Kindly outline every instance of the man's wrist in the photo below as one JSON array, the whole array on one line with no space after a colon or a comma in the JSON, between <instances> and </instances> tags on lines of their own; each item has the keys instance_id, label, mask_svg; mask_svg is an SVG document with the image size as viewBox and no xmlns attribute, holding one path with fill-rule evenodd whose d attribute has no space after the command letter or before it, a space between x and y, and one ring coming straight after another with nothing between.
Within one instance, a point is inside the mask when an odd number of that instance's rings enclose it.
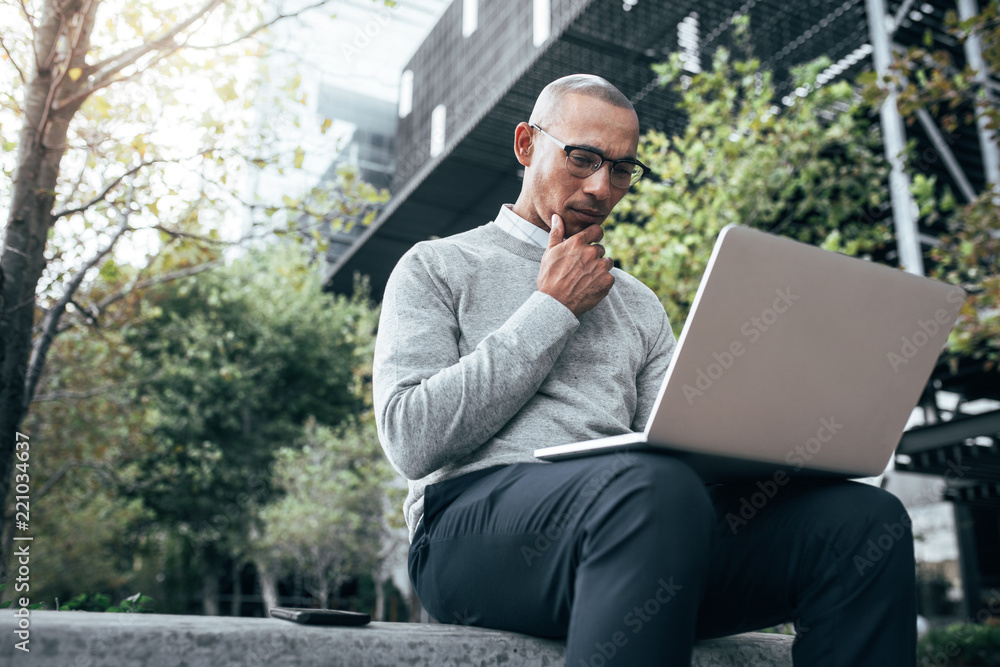
<instances>
[{"instance_id":1,"label":"man's wrist","mask_svg":"<svg viewBox=\"0 0 1000 667\"><path fill-rule=\"evenodd\" d=\"M537 289L535 292L542 295L548 299L557 303L570 313L574 318L578 319L578 317L571 306L565 302L565 301L550 293L540 289Z\"/></svg>"}]
</instances>

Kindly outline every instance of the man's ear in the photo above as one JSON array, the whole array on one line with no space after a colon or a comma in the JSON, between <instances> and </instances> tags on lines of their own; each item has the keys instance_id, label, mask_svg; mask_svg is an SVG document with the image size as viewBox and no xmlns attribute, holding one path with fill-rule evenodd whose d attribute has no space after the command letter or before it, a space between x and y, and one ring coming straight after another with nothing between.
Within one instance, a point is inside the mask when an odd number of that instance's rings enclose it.
<instances>
[{"instance_id":1,"label":"man's ear","mask_svg":"<svg viewBox=\"0 0 1000 667\"><path fill-rule=\"evenodd\" d=\"M525 122L520 122L515 129L514 146L515 156L520 164L525 167L530 166L533 144L533 134L529 124Z\"/></svg>"}]
</instances>

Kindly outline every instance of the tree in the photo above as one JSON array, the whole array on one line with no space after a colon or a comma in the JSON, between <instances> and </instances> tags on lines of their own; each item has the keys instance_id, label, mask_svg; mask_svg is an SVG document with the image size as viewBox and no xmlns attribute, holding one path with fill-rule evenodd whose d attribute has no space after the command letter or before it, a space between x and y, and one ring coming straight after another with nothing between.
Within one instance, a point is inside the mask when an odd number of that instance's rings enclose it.
<instances>
[{"instance_id":1,"label":"tree","mask_svg":"<svg viewBox=\"0 0 1000 667\"><path fill-rule=\"evenodd\" d=\"M678 327L684 322L718 232L728 222L747 224L851 255L892 263L894 252L889 224L890 207L876 111L885 94L874 73L862 74L856 86L843 81L819 87L816 77L830 62L823 58L793 70L796 91L792 106L778 107L770 72L760 70L758 59L732 60L729 50L719 49L711 70L688 76L679 57L654 69L682 96L679 108L690 120L681 137L648 132L639 150L659 179L645 179L616 210L606 243L610 255L661 295L671 321ZM946 230L930 253L931 276L964 287L970 295L949 340L947 355L954 364L959 357L983 359L986 371L1000 363L1000 195L995 184L960 206L951 191L920 171L920 162L912 157L907 164L913 179L912 190L925 224L941 224ZM947 51L915 46L899 57L889 78L899 89L899 109L911 125L922 111L934 115L947 131L983 120L992 131L1000 130L1000 103L969 66L959 71ZM1000 2L993 0L976 16L961 22L949 15L950 29L960 43L973 35L980 36L985 64L993 71L1000 71ZM745 53L746 19L736 24L737 48Z\"/></svg>"},{"instance_id":2,"label":"tree","mask_svg":"<svg viewBox=\"0 0 1000 667\"><path fill-rule=\"evenodd\" d=\"M395 476L381 451L372 418L333 429L311 422L307 427L300 446L282 448L277 455L276 478L285 495L260 510L261 527L252 540L252 553L262 581L273 580L276 575L301 575L308 591L317 601L320 608L327 608L331 597L350 576L375 571L386 536L387 485Z\"/></svg>"},{"instance_id":3,"label":"tree","mask_svg":"<svg viewBox=\"0 0 1000 667\"><path fill-rule=\"evenodd\" d=\"M942 224L945 230L938 245L930 251L933 276L964 288L969 294L957 324L949 339L948 358L953 365L961 358L982 360L984 369L990 371L1000 366L1000 183L988 183L981 193L962 192L957 195L949 187L918 173L914 173L914 194L925 222ZM979 72L969 63L959 70L947 48L934 48L930 32L922 46L912 46L897 56L885 82L897 87L899 109L909 125L914 125L923 114L923 122L937 122L948 136L954 136L960 127L980 124L993 134L994 143L1000 128L1000 99L985 81L990 72L1000 72L1000 2L992 0L975 16L960 21L953 10L947 13L945 25L960 47L975 36L980 42L985 72ZM885 94L873 72L861 78L863 94L870 105L880 104ZM910 163L920 163L911 157Z\"/></svg>"},{"instance_id":4,"label":"tree","mask_svg":"<svg viewBox=\"0 0 1000 667\"><path fill-rule=\"evenodd\" d=\"M793 70L797 92L791 106L778 106L772 72L762 70L756 58L735 59L728 49L717 50L711 69L688 76L678 55L654 69L680 96L679 109L689 120L682 135L670 137L653 130L644 135L639 152L657 177L641 181L616 210L606 241L609 255L660 295L673 326L683 325L720 229L728 223L744 224L852 255L880 257L887 253L892 236L887 223L889 200L884 188L887 172L875 123L853 101L854 92L846 81L820 86L816 77L830 62L824 58ZM737 49L746 53L748 23L743 19L736 25Z\"/></svg>"},{"instance_id":5,"label":"tree","mask_svg":"<svg viewBox=\"0 0 1000 667\"><path fill-rule=\"evenodd\" d=\"M106 317L99 328L75 327L60 335L52 345L50 363L22 428L38 446L32 449L31 534L46 536L31 543L32 566L31 599L53 609L55 598L63 603L79 593L109 592L116 600L140 590L149 594L151 587L131 588L139 572L134 568L144 554L145 535L128 527L141 526L148 517L140 502L120 497L113 481L120 461L128 460L131 443L142 440L148 416L133 400L135 385L126 372L128 349L114 320ZM131 304L128 299L119 302L118 307Z\"/></svg>"},{"instance_id":6,"label":"tree","mask_svg":"<svg viewBox=\"0 0 1000 667\"><path fill-rule=\"evenodd\" d=\"M258 510L284 492L270 472L276 450L301 445L304 424L314 414L328 425L369 410L372 347L377 316L361 292L352 299L321 294L318 264L305 261L310 249L299 244L271 244L218 270L159 285L120 300L100 328L71 328L53 344L53 360L24 427L45 444L33 460L45 483L33 493L32 529L48 537L33 545L32 599L64 601L82 592L104 592L117 599L140 591L154 598L157 611L189 612L192 595L200 595L207 611L217 612L217 592L228 571L251 562L248 535L259 525ZM250 436L243 435L245 414L250 413Z\"/></svg>"},{"instance_id":7,"label":"tree","mask_svg":"<svg viewBox=\"0 0 1000 667\"><path fill-rule=\"evenodd\" d=\"M151 311L141 325L132 326L123 338L130 352L127 374L136 380L135 400L147 413L142 436L130 442L129 452L114 464L116 486L124 497L139 500L147 513L148 530L167 530L188 540L204 572L207 609L212 612L218 568L223 558L243 558L248 534L257 511L283 490L274 483L271 470L276 451L300 440L307 421L333 427L363 410L366 358L374 337L375 315L363 290L352 298L323 295L319 268L304 261L305 248L278 244L240 258L230 266L149 291L146 298Z\"/></svg>"},{"instance_id":8,"label":"tree","mask_svg":"<svg viewBox=\"0 0 1000 667\"><path fill-rule=\"evenodd\" d=\"M13 184L0 181L0 199L9 202L0 266L0 504L7 510L16 434L39 386L53 340L70 326L93 326L106 317L108 309L131 291L214 267L227 240L218 232L229 211L240 209L238 186L248 168L284 163L291 169L302 165L299 155L275 156L268 149L270 129L252 127L249 109L254 104L253 60L265 52L259 39L270 25L323 5L323 0L286 9L283 3L256 4L243 0L177 0L172 3L116 0L31 0L0 7L5 26L0 42L0 131L20 123L17 141L0 134L4 150L0 165ZM4 573L9 539L0 544L0 580ZM0 537L11 531L6 511L0 512ZM192 115L191 87L201 107ZM284 205L300 209L305 205L294 199ZM175 245L186 246L180 253L168 252ZM282 94L294 92L294 79ZM126 268L128 254L138 261Z\"/></svg>"}]
</instances>

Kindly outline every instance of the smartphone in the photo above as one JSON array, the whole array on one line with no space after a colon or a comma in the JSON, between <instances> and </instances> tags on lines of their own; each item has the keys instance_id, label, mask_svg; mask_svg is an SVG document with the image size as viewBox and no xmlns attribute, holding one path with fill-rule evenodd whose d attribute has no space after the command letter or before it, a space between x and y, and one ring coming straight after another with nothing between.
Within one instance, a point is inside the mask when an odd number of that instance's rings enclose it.
<instances>
[{"instance_id":1,"label":"smartphone","mask_svg":"<svg viewBox=\"0 0 1000 667\"><path fill-rule=\"evenodd\" d=\"M278 607L269 609L272 617L307 625L344 626L360 626L368 624L371 620L370 614L338 610Z\"/></svg>"}]
</instances>

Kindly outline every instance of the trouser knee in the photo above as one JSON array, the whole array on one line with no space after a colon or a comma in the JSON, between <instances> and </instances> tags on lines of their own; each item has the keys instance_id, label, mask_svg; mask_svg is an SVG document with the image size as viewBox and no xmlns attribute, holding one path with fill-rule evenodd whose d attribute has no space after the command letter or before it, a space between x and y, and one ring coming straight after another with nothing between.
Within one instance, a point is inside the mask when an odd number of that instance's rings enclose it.
<instances>
[{"instance_id":1,"label":"trouser knee","mask_svg":"<svg viewBox=\"0 0 1000 667\"><path fill-rule=\"evenodd\" d=\"M863 512L868 519L867 529L859 540L860 543L853 559L853 563L859 575L864 575L870 571L882 569L878 566L893 563L901 575L913 576L912 568L913 556L913 535L911 517L897 497L879 489L873 489L865 501Z\"/></svg>"},{"instance_id":2,"label":"trouser knee","mask_svg":"<svg viewBox=\"0 0 1000 667\"><path fill-rule=\"evenodd\" d=\"M618 520L630 520L636 518L652 530L664 530L679 538L709 540L715 519L715 511L703 481L684 463L675 458L660 454L636 453L627 455L629 464L602 492L602 504L613 509L620 516Z\"/></svg>"}]
</instances>

